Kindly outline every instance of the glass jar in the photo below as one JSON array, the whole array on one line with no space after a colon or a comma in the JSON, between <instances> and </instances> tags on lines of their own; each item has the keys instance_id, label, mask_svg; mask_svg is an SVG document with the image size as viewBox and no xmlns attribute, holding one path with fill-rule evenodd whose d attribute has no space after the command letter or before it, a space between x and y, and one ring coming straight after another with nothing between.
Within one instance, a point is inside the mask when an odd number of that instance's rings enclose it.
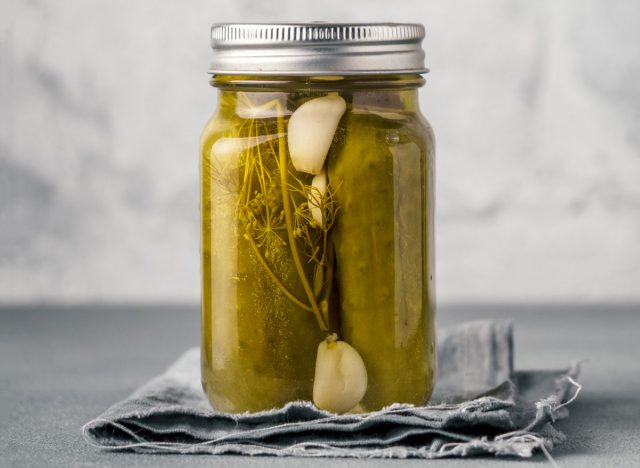
<instances>
[{"instance_id":1,"label":"glass jar","mask_svg":"<svg viewBox=\"0 0 640 468\"><path fill-rule=\"evenodd\" d=\"M318 407L335 413L373 411L393 403L425 404L431 393L435 378L434 295L434 151L432 130L419 110L417 88L423 85L422 27L418 25L345 25L313 23L269 25L214 24L212 31L214 54L211 84L218 89L217 107L201 138L202 286L202 381L205 392L215 409L231 412L257 411L278 407L295 400L312 400Z\"/></svg>"}]
</instances>

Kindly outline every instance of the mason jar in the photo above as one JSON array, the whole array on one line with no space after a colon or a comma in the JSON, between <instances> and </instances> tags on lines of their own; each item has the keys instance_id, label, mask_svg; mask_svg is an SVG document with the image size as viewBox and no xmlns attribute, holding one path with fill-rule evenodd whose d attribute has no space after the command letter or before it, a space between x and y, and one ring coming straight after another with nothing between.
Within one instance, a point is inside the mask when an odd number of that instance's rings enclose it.
<instances>
[{"instance_id":1,"label":"mason jar","mask_svg":"<svg viewBox=\"0 0 640 468\"><path fill-rule=\"evenodd\" d=\"M201 139L202 290L202 386L213 407L224 412L264 411L297 400L313 401L319 408L335 413L375 411L393 403L423 404L430 398L435 378L434 295L434 136L419 107L418 90L424 83L423 26L416 24L307 24L215 24L210 32L214 57L210 70L212 86L217 89L217 103Z\"/></svg>"}]
</instances>

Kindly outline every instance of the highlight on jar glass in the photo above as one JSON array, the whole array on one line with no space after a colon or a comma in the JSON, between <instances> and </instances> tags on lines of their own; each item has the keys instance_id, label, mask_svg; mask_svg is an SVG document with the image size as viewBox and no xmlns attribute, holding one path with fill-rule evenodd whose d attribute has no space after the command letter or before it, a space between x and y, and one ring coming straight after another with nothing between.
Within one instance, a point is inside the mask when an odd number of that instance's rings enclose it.
<instances>
[{"instance_id":1,"label":"highlight on jar glass","mask_svg":"<svg viewBox=\"0 0 640 468\"><path fill-rule=\"evenodd\" d=\"M217 88L217 105L201 139L202 289L202 384L214 409L231 412L268 410L296 400L312 401L318 408L334 413L375 411L394 403L425 404L430 397L435 380L434 289L434 149L432 130L419 109L418 90L424 83L423 26L414 24L217 24L212 27L213 62L211 84Z\"/></svg>"}]
</instances>

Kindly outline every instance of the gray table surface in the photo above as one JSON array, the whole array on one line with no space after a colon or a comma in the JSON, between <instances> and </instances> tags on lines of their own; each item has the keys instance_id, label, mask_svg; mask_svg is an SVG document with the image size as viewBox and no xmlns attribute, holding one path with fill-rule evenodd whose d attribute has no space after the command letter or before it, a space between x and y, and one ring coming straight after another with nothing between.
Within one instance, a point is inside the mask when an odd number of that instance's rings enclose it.
<instances>
[{"instance_id":1,"label":"gray table surface","mask_svg":"<svg viewBox=\"0 0 640 468\"><path fill-rule=\"evenodd\" d=\"M199 312L195 306L93 306L79 307L0 307L0 466L104 466L155 467L172 466L269 467L326 466L328 460L265 457L144 455L101 451L87 446L80 435L80 426L160 372L185 349L198 343ZM570 407L570 419L558 423L569 439L553 453L562 467L607 466L640 467L640 305L541 305L461 306L447 305L439 307L438 326L481 318L511 318L516 325L516 368L562 368L572 359L587 358L580 381L585 387L579 399ZM488 457L463 460L330 460L331 467L387 466L410 467L432 463L443 466L542 466L547 462L541 455L526 461Z\"/></svg>"}]
</instances>

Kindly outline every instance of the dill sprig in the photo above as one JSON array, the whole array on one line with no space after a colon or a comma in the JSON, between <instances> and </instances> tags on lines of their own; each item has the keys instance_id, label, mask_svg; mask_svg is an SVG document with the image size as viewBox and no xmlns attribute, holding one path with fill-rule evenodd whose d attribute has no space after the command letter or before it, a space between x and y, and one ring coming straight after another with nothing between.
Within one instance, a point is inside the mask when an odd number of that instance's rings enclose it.
<instances>
[{"instance_id":1,"label":"dill sprig","mask_svg":"<svg viewBox=\"0 0 640 468\"><path fill-rule=\"evenodd\" d=\"M211 163L212 175L231 192L237 193L237 216L244 231L243 236L247 240L259 263L282 293L303 310L312 312L321 330L330 331L328 304L333 281L334 253L329 233L339 209L335 195L336 188L329 182L324 194L311 185L308 174L299 173L289 165L285 135L285 123L281 101L275 99L255 108L256 117L275 110L275 135L272 119L246 118L236 130L236 135L244 141L234 177L230 177L227 168L216 172L216 165ZM278 275L273 266L281 255L290 255L307 300L299 299ZM320 226L313 217L309 205L309 199L321 209L323 222ZM252 106L247 95L242 96L244 107ZM307 271L313 271L312 276L307 276ZM304 264L315 266L305 268Z\"/></svg>"}]
</instances>

